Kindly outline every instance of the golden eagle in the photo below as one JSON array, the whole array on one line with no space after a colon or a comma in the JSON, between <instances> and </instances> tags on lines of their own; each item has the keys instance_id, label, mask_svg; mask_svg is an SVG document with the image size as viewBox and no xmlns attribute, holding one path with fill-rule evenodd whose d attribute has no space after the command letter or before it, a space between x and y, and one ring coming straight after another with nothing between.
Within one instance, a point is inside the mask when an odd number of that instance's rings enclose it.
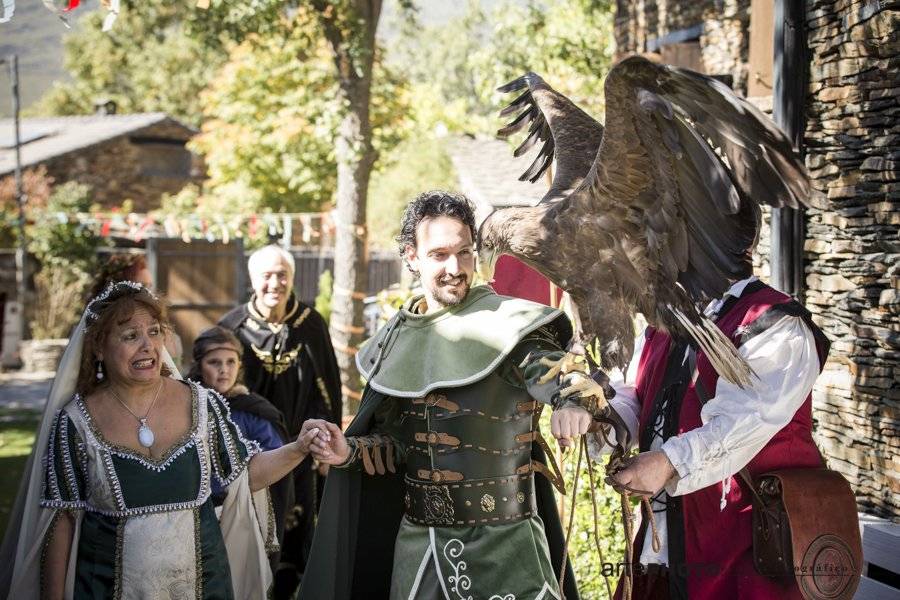
<instances>
[{"instance_id":1,"label":"golden eagle","mask_svg":"<svg viewBox=\"0 0 900 600\"><path fill-rule=\"evenodd\" d=\"M804 203L809 189L808 177L790 142L763 113L716 79L684 69L658 64L634 55L614 65L605 82L606 123L604 127L532 72L498 89L502 92L524 91L500 115L520 114L498 133L502 138L528 126L528 136L515 152L516 157L543 141L535 161L520 179L534 182L555 162L551 188L537 206L496 210L481 225L478 236L479 255L491 267L499 254L509 253L533 267L569 294L576 310L577 345L584 346L596 338L601 342L600 368L625 367L633 352L633 315L639 312L652 324L702 348L720 375L741 386L749 385L752 372L726 337L698 309L698 303L721 297L733 281L750 275L751 252L757 240L760 223L760 204L795 208Z\"/></svg>"}]
</instances>

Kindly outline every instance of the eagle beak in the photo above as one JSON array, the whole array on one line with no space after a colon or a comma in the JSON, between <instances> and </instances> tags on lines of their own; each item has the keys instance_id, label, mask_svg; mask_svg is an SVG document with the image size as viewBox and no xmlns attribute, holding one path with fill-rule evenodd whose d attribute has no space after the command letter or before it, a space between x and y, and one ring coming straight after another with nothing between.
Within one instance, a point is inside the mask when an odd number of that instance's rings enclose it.
<instances>
[{"instance_id":1,"label":"eagle beak","mask_svg":"<svg viewBox=\"0 0 900 600\"><path fill-rule=\"evenodd\" d=\"M487 283L492 283L494 279L495 266L499 258L498 252L494 248L479 252L479 257L478 272L482 279Z\"/></svg>"}]
</instances>

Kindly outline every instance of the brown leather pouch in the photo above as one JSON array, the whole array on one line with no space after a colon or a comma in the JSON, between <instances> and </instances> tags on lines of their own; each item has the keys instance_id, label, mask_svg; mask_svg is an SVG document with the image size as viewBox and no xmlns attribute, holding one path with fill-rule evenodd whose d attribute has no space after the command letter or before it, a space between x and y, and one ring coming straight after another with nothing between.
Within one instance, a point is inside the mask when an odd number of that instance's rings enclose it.
<instances>
[{"instance_id":1,"label":"brown leather pouch","mask_svg":"<svg viewBox=\"0 0 900 600\"><path fill-rule=\"evenodd\" d=\"M851 600L859 584L863 556L855 497L849 484L839 472L822 467L784 469L761 474L755 482L746 467L738 473L752 492L753 553L756 570L762 575L772 577L794 577L805 600ZM710 398L697 376L695 350L691 347L688 358L696 391L703 406Z\"/></svg>"},{"instance_id":2,"label":"brown leather pouch","mask_svg":"<svg viewBox=\"0 0 900 600\"><path fill-rule=\"evenodd\" d=\"M808 600L851 600L860 580L862 564L862 548L855 499L849 484L840 473L824 468L793 468L763 474L753 481L746 469L739 473L753 491L753 550L756 569L762 575L773 577L794 577L804 598Z\"/></svg>"}]
</instances>

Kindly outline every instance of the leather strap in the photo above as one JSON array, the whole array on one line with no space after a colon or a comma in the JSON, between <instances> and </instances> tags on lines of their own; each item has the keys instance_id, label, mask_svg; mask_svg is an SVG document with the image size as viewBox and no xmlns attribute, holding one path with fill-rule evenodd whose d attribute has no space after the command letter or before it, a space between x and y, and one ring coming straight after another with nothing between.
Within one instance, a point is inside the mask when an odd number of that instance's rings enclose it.
<instances>
[{"instance_id":1,"label":"leather strap","mask_svg":"<svg viewBox=\"0 0 900 600\"><path fill-rule=\"evenodd\" d=\"M359 445L360 453L365 471L371 475L375 474L375 467L369 452L368 446L364 444L360 443Z\"/></svg>"},{"instance_id":2,"label":"leather strap","mask_svg":"<svg viewBox=\"0 0 900 600\"><path fill-rule=\"evenodd\" d=\"M416 474L420 480L424 480L436 483L451 482L462 481L464 477L463 473L449 470L437 470L419 469Z\"/></svg>"},{"instance_id":3,"label":"leather strap","mask_svg":"<svg viewBox=\"0 0 900 600\"><path fill-rule=\"evenodd\" d=\"M534 441L539 437L540 433L536 430L516 435L514 439L519 443L524 443Z\"/></svg>"},{"instance_id":4,"label":"leather strap","mask_svg":"<svg viewBox=\"0 0 900 600\"><path fill-rule=\"evenodd\" d=\"M388 436L374 434L370 436L351 437L347 440L351 445L351 458L339 468L345 468L354 462L354 457L357 453L367 474L372 475L376 474L383 475L387 472L396 473L396 468L394 457L394 443ZM384 450L385 458L381 457Z\"/></svg>"},{"instance_id":5,"label":"leather strap","mask_svg":"<svg viewBox=\"0 0 900 600\"><path fill-rule=\"evenodd\" d=\"M449 412L456 412L460 409L458 404L449 400L445 394L438 392L433 392L422 398L416 398L412 399L412 405L421 405L434 406L445 409Z\"/></svg>"},{"instance_id":6,"label":"leather strap","mask_svg":"<svg viewBox=\"0 0 900 600\"><path fill-rule=\"evenodd\" d=\"M554 486L562 495L566 495L565 481L560 467L555 458L555 454L542 434L540 430L540 420L545 405L540 403L535 403L535 410L532 419L532 427L536 435L535 440L543 450L547 463L552 470L552 474L548 475L543 471L541 471Z\"/></svg>"},{"instance_id":7,"label":"leather strap","mask_svg":"<svg viewBox=\"0 0 900 600\"><path fill-rule=\"evenodd\" d=\"M531 400L533 401L519 402L516 405L516 411L520 413L527 413L535 411L538 407L537 401Z\"/></svg>"},{"instance_id":8,"label":"leather strap","mask_svg":"<svg viewBox=\"0 0 900 600\"><path fill-rule=\"evenodd\" d=\"M538 461L532 460L530 462L516 469L516 474L526 474L534 472L540 473L548 479L561 494L565 495L565 481L544 464Z\"/></svg>"},{"instance_id":9,"label":"leather strap","mask_svg":"<svg viewBox=\"0 0 900 600\"><path fill-rule=\"evenodd\" d=\"M428 431L430 432L416 432L414 435L414 439L419 442L424 442L430 445L442 445L454 447L458 447L460 444L460 438L441 432Z\"/></svg>"}]
</instances>

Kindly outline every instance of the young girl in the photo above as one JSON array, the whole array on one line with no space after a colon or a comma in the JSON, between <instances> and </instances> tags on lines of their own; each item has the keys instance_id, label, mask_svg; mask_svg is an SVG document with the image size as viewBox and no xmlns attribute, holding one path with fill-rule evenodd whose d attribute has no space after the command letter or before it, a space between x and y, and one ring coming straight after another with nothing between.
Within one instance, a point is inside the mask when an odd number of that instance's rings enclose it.
<instances>
[{"instance_id":1,"label":"young girl","mask_svg":"<svg viewBox=\"0 0 900 600\"><path fill-rule=\"evenodd\" d=\"M290 439L282 413L265 398L248 390L241 381L241 361L242 345L233 333L219 326L215 326L202 331L193 344L193 363L187 377L221 394L229 405L232 420L237 424L246 439L256 441L265 450L279 448ZM293 506L293 477L290 473L280 481L270 487L278 543L282 543L287 507ZM270 554L274 572L278 562L278 552ZM219 490L214 487L214 496Z\"/></svg>"},{"instance_id":2,"label":"young girl","mask_svg":"<svg viewBox=\"0 0 900 600\"><path fill-rule=\"evenodd\" d=\"M242 345L233 333L219 326L215 326L201 332L193 346L193 363L187 377L221 394L229 404L232 418L241 429L245 437L257 441L264 450L278 448L289 439L282 413L265 398L248 390L240 381Z\"/></svg>"}]
</instances>

